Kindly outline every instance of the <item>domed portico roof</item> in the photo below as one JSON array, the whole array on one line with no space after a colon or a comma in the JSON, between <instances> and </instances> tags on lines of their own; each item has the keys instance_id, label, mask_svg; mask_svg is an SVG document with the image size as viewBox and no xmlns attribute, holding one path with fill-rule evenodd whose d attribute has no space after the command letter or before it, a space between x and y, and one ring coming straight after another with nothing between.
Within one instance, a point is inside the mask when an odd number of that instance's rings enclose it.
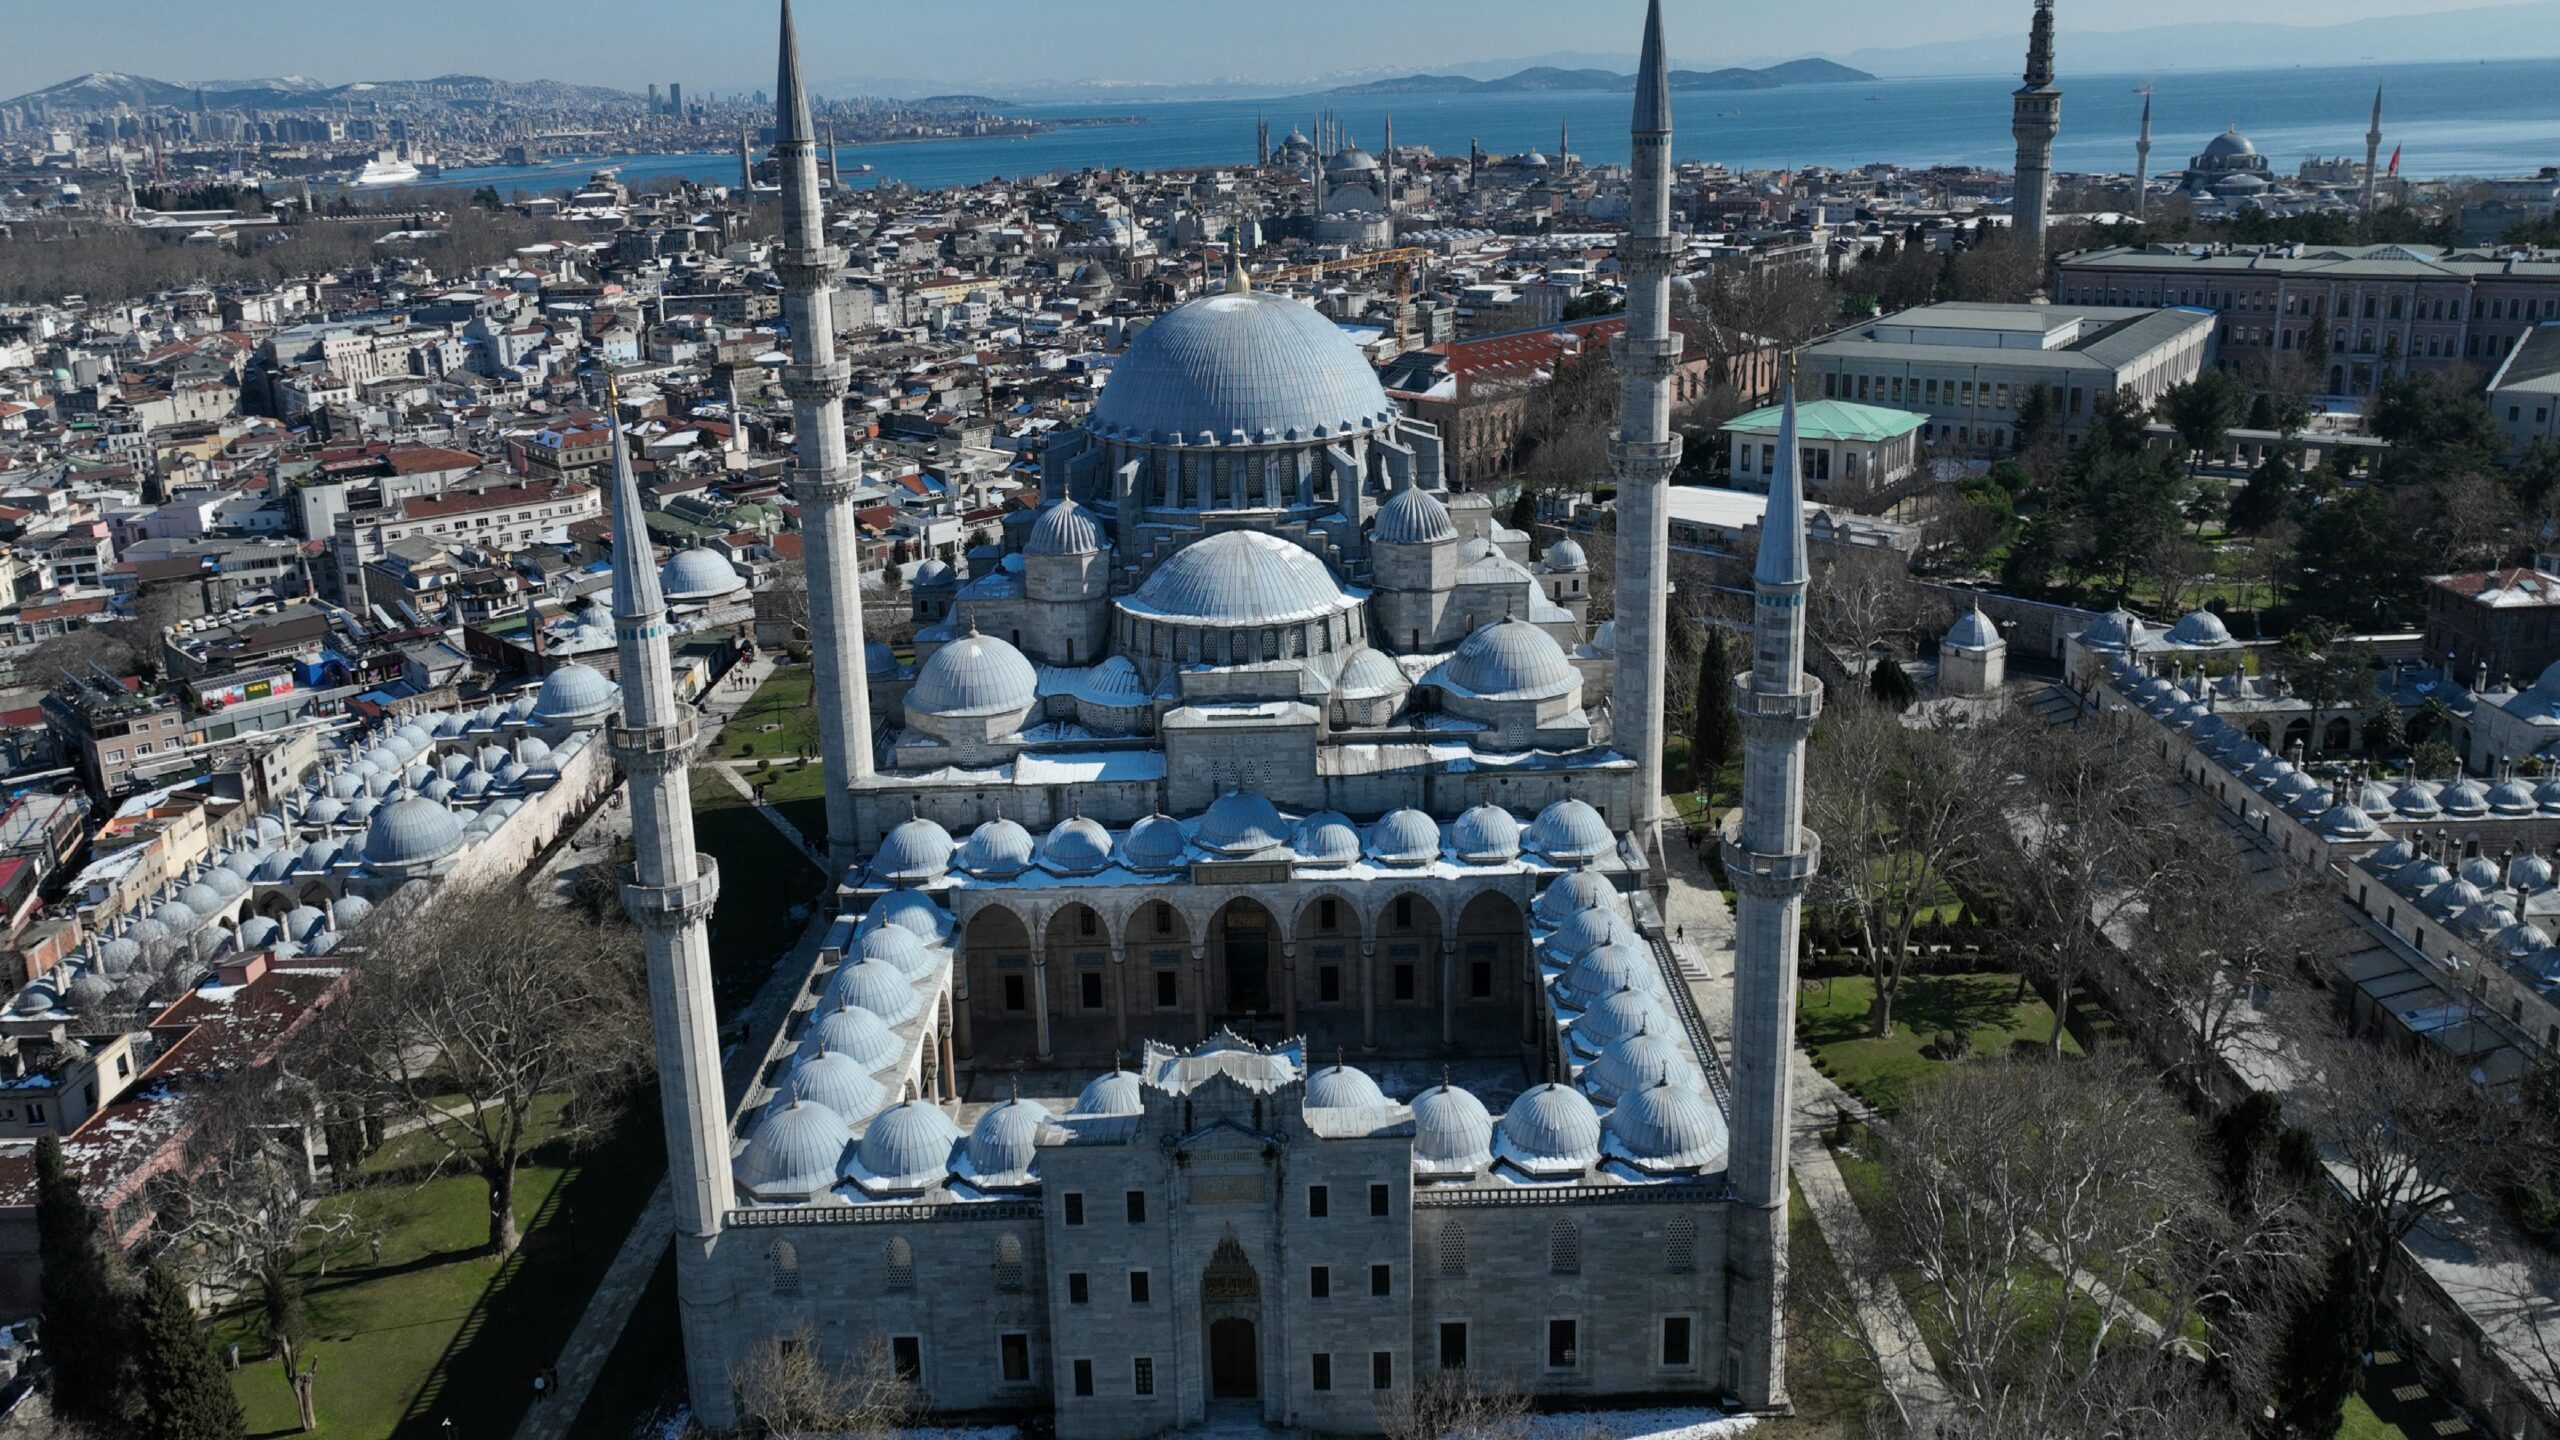
<instances>
[{"instance_id":1,"label":"domed portico roof","mask_svg":"<svg viewBox=\"0 0 2560 1440\"><path fill-rule=\"evenodd\" d=\"M893 1107L873 1119L855 1150L854 1179L866 1187L888 1190L921 1190L938 1183L948 1172L954 1145L962 1139L959 1129L942 1110L918 1098Z\"/></svg>"},{"instance_id":2,"label":"domed portico roof","mask_svg":"<svg viewBox=\"0 0 2560 1440\"><path fill-rule=\"evenodd\" d=\"M1311 1109L1363 1108L1387 1104L1386 1097L1372 1078L1359 1069L1338 1063L1315 1071L1306 1082L1304 1104Z\"/></svg>"},{"instance_id":3,"label":"domed portico roof","mask_svg":"<svg viewBox=\"0 0 2560 1440\"><path fill-rule=\"evenodd\" d=\"M1029 707L1036 701L1038 675L1028 660L1005 640L972 632L937 649L920 670L905 703L923 713L954 718L992 716Z\"/></svg>"},{"instance_id":4,"label":"domed portico roof","mask_svg":"<svg viewBox=\"0 0 2560 1440\"><path fill-rule=\"evenodd\" d=\"M1605 908L1624 916L1626 902L1604 877L1589 871L1575 871L1550 882L1533 904L1533 913L1540 922L1550 925L1560 925L1582 909Z\"/></svg>"},{"instance_id":5,"label":"domed portico roof","mask_svg":"<svg viewBox=\"0 0 2560 1440\"><path fill-rule=\"evenodd\" d=\"M1140 618L1245 625L1289 624L1335 614L1356 604L1315 555L1296 544L1259 531L1233 530L1214 533L1181 549L1163 561L1132 594L1116 602L1121 609Z\"/></svg>"},{"instance_id":6,"label":"domed portico roof","mask_svg":"<svg viewBox=\"0 0 2560 1440\"><path fill-rule=\"evenodd\" d=\"M1494 700L1541 700L1567 695L1579 685L1579 675L1555 640L1543 630L1524 621L1508 618L1480 629L1462 643L1449 661L1434 672L1433 679L1445 688L1479 698Z\"/></svg>"},{"instance_id":7,"label":"domed portico roof","mask_svg":"<svg viewBox=\"0 0 2560 1440\"><path fill-rule=\"evenodd\" d=\"M1610 1113L1606 1123L1608 1152L1648 1171L1708 1169L1724 1163L1730 1145L1723 1117L1699 1090L1675 1080L1663 1079L1627 1094Z\"/></svg>"},{"instance_id":8,"label":"domed portico roof","mask_svg":"<svg viewBox=\"0 0 2560 1440\"><path fill-rule=\"evenodd\" d=\"M1260 794L1231 790L1212 802L1202 817L1196 834L1200 845L1231 857L1249 856L1287 843L1292 829L1269 799Z\"/></svg>"},{"instance_id":9,"label":"domed portico roof","mask_svg":"<svg viewBox=\"0 0 2560 1440\"><path fill-rule=\"evenodd\" d=\"M1578 1091L1562 1084L1546 1083L1523 1092L1503 1116L1495 1132L1498 1157L1532 1174L1576 1172L1596 1158L1601 1136L1601 1123L1589 1100Z\"/></svg>"},{"instance_id":10,"label":"domed portico roof","mask_svg":"<svg viewBox=\"0 0 2560 1440\"><path fill-rule=\"evenodd\" d=\"M806 1199L832 1189L846 1147L853 1139L848 1123L828 1107L802 1099L767 1112L737 1161L737 1179L742 1187L760 1199Z\"/></svg>"},{"instance_id":11,"label":"domed portico roof","mask_svg":"<svg viewBox=\"0 0 2560 1440\"><path fill-rule=\"evenodd\" d=\"M1414 1159L1418 1168L1431 1172L1472 1172L1490 1163L1494 1123L1485 1105L1471 1093L1444 1083L1415 1096L1410 1107L1415 1121Z\"/></svg>"},{"instance_id":12,"label":"domed portico roof","mask_svg":"<svg viewBox=\"0 0 2560 1440\"><path fill-rule=\"evenodd\" d=\"M395 801L376 814L367 832L363 852L367 865L400 866L430 863L454 852L462 842L462 823L443 806L420 796Z\"/></svg>"},{"instance_id":13,"label":"domed portico roof","mask_svg":"<svg viewBox=\"0 0 2560 1440\"><path fill-rule=\"evenodd\" d=\"M1140 333L1113 369L1086 427L1097 434L1153 443L1232 444L1239 435L1256 444L1373 428L1393 422L1395 412L1373 370L1349 336L1315 309L1289 297L1251 291L1209 294L1173 309Z\"/></svg>"}]
</instances>

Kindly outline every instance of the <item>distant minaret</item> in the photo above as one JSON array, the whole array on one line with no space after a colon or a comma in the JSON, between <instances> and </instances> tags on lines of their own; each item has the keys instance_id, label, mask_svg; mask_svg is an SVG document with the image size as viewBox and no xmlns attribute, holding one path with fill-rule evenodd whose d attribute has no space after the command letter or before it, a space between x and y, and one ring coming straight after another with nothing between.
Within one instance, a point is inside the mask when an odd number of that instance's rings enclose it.
<instances>
[{"instance_id":1,"label":"distant minaret","mask_svg":"<svg viewBox=\"0 0 2560 1440\"><path fill-rule=\"evenodd\" d=\"M741 193L747 206L752 209L753 201L754 167L750 147L750 136L748 131L741 129L738 155L741 168Z\"/></svg>"},{"instance_id":2,"label":"distant minaret","mask_svg":"<svg viewBox=\"0 0 2560 1440\"><path fill-rule=\"evenodd\" d=\"M1257 116L1257 158L1256 163L1258 168L1268 168L1271 156L1270 127L1267 116Z\"/></svg>"},{"instance_id":3,"label":"distant minaret","mask_svg":"<svg viewBox=\"0 0 2560 1440\"><path fill-rule=\"evenodd\" d=\"M676 703L665 608L619 413L612 418L613 617L620 670L621 722L607 737L628 784L635 862L622 900L641 932L675 1219L680 1315L690 1390L719 1410L731 1390L719 1320L726 1301L708 1267L733 1201L727 1116L706 926L719 889L717 866L696 851L688 772L695 736L691 710Z\"/></svg>"},{"instance_id":4,"label":"distant minaret","mask_svg":"<svg viewBox=\"0 0 2560 1440\"><path fill-rule=\"evenodd\" d=\"M789 0L782 0L776 152L781 184L783 243L774 265L782 284L792 357L781 373L781 387L792 406L796 457L789 486L801 509L810 602L812 675L825 772L825 804L830 860L840 870L850 867L860 850L854 790L873 775L874 755L859 577L858 525L853 499L859 480L847 462L843 414L850 369L837 355L832 294L841 254L828 244L818 187L814 137Z\"/></svg>"},{"instance_id":5,"label":"distant minaret","mask_svg":"<svg viewBox=\"0 0 2560 1440\"><path fill-rule=\"evenodd\" d=\"M2382 89L2378 84L2374 100L2367 138L2367 155L2361 202L2362 212L2369 217L2376 211L2379 173L2379 148L2382 138Z\"/></svg>"},{"instance_id":6,"label":"distant minaret","mask_svg":"<svg viewBox=\"0 0 2560 1440\"><path fill-rule=\"evenodd\" d=\"M2018 144L2012 220L2017 230L2032 245L2034 254L2042 255L2047 231L2050 200L2052 147L2059 130L2060 89L2055 85L2053 0L2036 0L2023 86L2013 94L2013 134Z\"/></svg>"},{"instance_id":7,"label":"distant minaret","mask_svg":"<svg viewBox=\"0 0 2560 1440\"><path fill-rule=\"evenodd\" d=\"M2137 166L2134 189L2134 218L2138 224L2144 221L2147 209L2148 162L2152 147L2152 99L2146 86L2137 145Z\"/></svg>"},{"instance_id":8,"label":"distant minaret","mask_svg":"<svg viewBox=\"0 0 2560 1440\"><path fill-rule=\"evenodd\" d=\"M1556 161L1558 172L1562 173L1567 167L1570 156L1569 121L1560 120L1559 146Z\"/></svg>"},{"instance_id":9,"label":"distant minaret","mask_svg":"<svg viewBox=\"0 0 2560 1440\"><path fill-rule=\"evenodd\" d=\"M827 179L830 192L841 196L842 185L835 125L831 119L827 128Z\"/></svg>"},{"instance_id":10,"label":"distant minaret","mask_svg":"<svg viewBox=\"0 0 2560 1440\"><path fill-rule=\"evenodd\" d=\"M1728 1335L1740 1353L1739 1371L1727 1383L1752 1408L1773 1408L1785 1402L1783 1323L1789 1140L1793 1115L1790 1058L1794 1038L1801 897L1818 864L1818 842L1801 824L1807 735L1821 707L1822 685L1803 671L1808 570L1792 358L1783 390L1777 469L1766 508L1753 582L1756 601L1752 668L1735 682L1733 699L1745 737L1743 802L1739 828L1724 835L1723 863L1737 893L1731 1132L1728 1178L1736 1206L1731 1224Z\"/></svg>"},{"instance_id":11,"label":"distant minaret","mask_svg":"<svg viewBox=\"0 0 2560 1440\"><path fill-rule=\"evenodd\" d=\"M1678 249L1670 229L1670 146L1672 125L1659 0L1649 0L1633 109L1630 227L1619 254L1628 290L1627 323L1611 347L1620 378L1620 428L1609 454L1618 485L1616 530L1617 658L1610 708L1613 748L1636 765L1626 829L1652 864L1660 865L1657 820L1660 806L1667 618L1668 539L1665 489L1682 451L1670 428L1671 382L1683 345L1670 325L1670 271Z\"/></svg>"},{"instance_id":12,"label":"distant minaret","mask_svg":"<svg viewBox=\"0 0 2560 1440\"><path fill-rule=\"evenodd\" d=\"M1384 212L1392 222L1396 207L1396 170L1392 115L1390 111L1384 118L1383 150L1381 156Z\"/></svg>"}]
</instances>

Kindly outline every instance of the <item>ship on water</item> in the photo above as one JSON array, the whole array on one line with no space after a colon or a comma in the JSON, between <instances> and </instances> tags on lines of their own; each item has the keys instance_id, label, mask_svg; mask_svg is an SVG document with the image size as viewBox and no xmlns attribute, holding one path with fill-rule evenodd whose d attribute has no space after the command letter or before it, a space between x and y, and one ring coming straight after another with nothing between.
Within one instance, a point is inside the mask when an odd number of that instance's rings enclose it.
<instances>
[{"instance_id":1,"label":"ship on water","mask_svg":"<svg viewBox=\"0 0 2560 1440\"><path fill-rule=\"evenodd\" d=\"M376 188L414 183L422 178L423 171L402 152L386 150L369 159L350 183L355 188Z\"/></svg>"}]
</instances>

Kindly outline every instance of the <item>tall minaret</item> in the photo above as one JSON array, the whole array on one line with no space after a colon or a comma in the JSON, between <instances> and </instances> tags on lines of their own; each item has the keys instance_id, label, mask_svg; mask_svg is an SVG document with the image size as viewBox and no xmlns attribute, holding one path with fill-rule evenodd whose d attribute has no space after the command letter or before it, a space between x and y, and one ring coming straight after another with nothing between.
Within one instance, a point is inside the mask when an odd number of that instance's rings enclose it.
<instances>
[{"instance_id":1,"label":"tall minaret","mask_svg":"<svg viewBox=\"0 0 2560 1440\"><path fill-rule=\"evenodd\" d=\"M853 498L859 481L847 462L843 417L850 368L836 354L832 293L841 254L827 243L818 188L815 144L789 0L782 0L776 144L783 214L783 244L775 262L790 333L790 363L783 367L780 386L792 405L796 459L789 486L801 509L809 595L813 685L823 753L829 856L838 869L850 867L859 850L854 790L873 774L874 757L859 576L858 528Z\"/></svg>"},{"instance_id":2,"label":"tall minaret","mask_svg":"<svg viewBox=\"0 0 2560 1440\"><path fill-rule=\"evenodd\" d=\"M1633 110L1630 227L1619 253L1629 295L1626 326L1611 346L1620 377L1620 427L1609 453L1618 488L1616 507L1616 663L1610 706L1613 748L1636 763L1627 827L1650 862L1658 865L1667 619L1668 541L1665 490L1682 450L1670 430L1671 380L1683 347L1670 325L1670 272L1677 250L1669 221L1671 114L1659 0L1649 1Z\"/></svg>"},{"instance_id":3,"label":"tall minaret","mask_svg":"<svg viewBox=\"0 0 2560 1440\"><path fill-rule=\"evenodd\" d=\"M2368 132L2365 174L2361 200L2362 213L2369 217L2375 212L2378 192L2379 166L2379 148L2382 138L2382 87L2377 85Z\"/></svg>"},{"instance_id":4,"label":"tall minaret","mask_svg":"<svg viewBox=\"0 0 2560 1440\"><path fill-rule=\"evenodd\" d=\"M1392 113L1388 112L1384 119L1383 149L1380 157L1382 166L1383 211L1392 222L1396 208L1395 196L1396 171ZM1393 232L1390 228L1390 240Z\"/></svg>"},{"instance_id":5,"label":"tall minaret","mask_svg":"<svg viewBox=\"0 0 2560 1440\"><path fill-rule=\"evenodd\" d=\"M741 194L743 202L750 210L753 205L754 166L750 148L750 135L743 129L740 133L738 156L741 168Z\"/></svg>"},{"instance_id":6,"label":"tall minaret","mask_svg":"<svg viewBox=\"0 0 2560 1440\"><path fill-rule=\"evenodd\" d=\"M2152 101L2149 89L2145 86L2143 107L2137 143L2137 166L2134 189L2134 218L2137 223L2143 223L2147 210L2148 164L2153 145L2152 132Z\"/></svg>"},{"instance_id":7,"label":"tall minaret","mask_svg":"<svg viewBox=\"0 0 2560 1440\"><path fill-rule=\"evenodd\" d=\"M827 128L826 152L827 156L826 171L829 191L838 197L838 203L842 204L841 194L842 186L835 124L831 119Z\"/></svg>"},{"instance_id":8,"label":"tall minaret","mask_svg":"<svg viewBox=\"0 0 2560 1440\"><path fill-rule=\"evenodd\" d=\"M2053 0L2036 0L2023 86L2013 94L2013 132L2017 145L2013 209L2014 226L2041 255L2045 240L2050 202L2052 146L2059 130L2060 89L2055 85Z\"/></svg>"},{"instance_id":9,"label":"tall minaret","mask_svg":"<svg viewBox=\"0 0 2560 1440\"><path fill-rule=\"evenodd\" d=\"M1789 1142L1793 1121L1790 1064L1796 1009L1796 958L1802 895L1817 866L1818 842L1801 824L1807 735L1821 706L1821 682L1803 673L1808 570L1796 424L1793 361L1783 390L1778 472L1771 487L1753 579L1756 599L1752 669L1735 682L1733 699L1746 741L1740 828L1724 835L1724 864L1737 893L1730 1176L1735 1206L1731 1223L1728 1335L1740 1351L1739 1369L1727 1385L1755 1409L1784 1404L1784 1286Z\"/></svg>"},{"instance_id":10,"label":"tall minaret","mask_svg":"<svg viewBox=\"0 0 2560 1440\"><path fill-rule=\"evenodd\" d=\"M675 701L666 612L619 414L612 421L613 614L620 670L622 720L607 736L628 783L634 850L632 880L623 889L624 904L641 931L675 1220L680 1309L691 1394L719 1405L731 1389L717 1320L725 1312L709 1265L733 1199L728 1128L706 928L719 889L716 865L696 851L688 771L695 736L691 713Z\"/></svg>"}]
</instances>

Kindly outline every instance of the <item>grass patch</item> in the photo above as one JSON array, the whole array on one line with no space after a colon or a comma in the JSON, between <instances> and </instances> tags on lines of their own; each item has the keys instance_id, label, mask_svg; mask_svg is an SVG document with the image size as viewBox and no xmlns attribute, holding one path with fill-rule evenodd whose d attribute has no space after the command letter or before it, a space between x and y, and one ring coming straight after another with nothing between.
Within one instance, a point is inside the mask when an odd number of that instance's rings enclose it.
<instances>
[{"instance_id":1,"label":"grass patch","mask_svg":"<svg viewBox=\"0 0 2560 1440\"><path fill-rule=\"evenodd\" d=\"M796 943L808 919L809 908L826 886L826 876L721 776L698 768L691 777L697 843L720 864L721 894L709 921L708 936L717 1010L724 1020L732 1018L749 1002L771 972L774 960Z\"/></svg>"},{"instance_id":2,"label":"grass patch","mask_svg":"<svg viewBox=\"0 0 2560 1440\"><path fill-rule=\"evenodd\" d=\"M2350 1395L2335 1440L2419 1440L2419 1432L2413 1432L2381 1418L2361 1395Z\"/></svg>"},{"instance_id":3,"label":"grass patch","mask_svg":"<svg viewBox=\"0 0 2560 1440\"><path fill-rule=\"evenodd\" d=\"M1807 1312L1791 1320L1787 1364L1790 1393L1796 1405L1795 1415L1778 1424L1778 1436L1844 1436L1864 1433L1864 1421L1886 1397L1859 1373L1855 1339L1827 1328ZM1839 1284L1837 1263L1797 1188L1791 1180L1788 1204L1790 1293L1835 1292Z\"/></svg>"},{"instance_id":4,"label":"grass patch","mask_svg":"<svg viewBox=\"0 0 2560 1440\"><path fill-rule=\"evenodd\" d=\"M783 664L775 669L744 706L723 726L712 752L720 758L789 757L820 754L818 719L812 699L813 671L807 664Z\"/></svg>"},{"instance_id":5,"label":"grass patch","mask_svg":"<svg viewBox=\"0 0 2560 1440\"><path fill-rule=\"evenodd\" d=\"M1942 1033L1961 1031L1970 1038L1970 1056L2000 1055L2020 1041L2043 1045L2053 1026L2053 1010L2031 992L2018 1001L2017 976L2009 974L1911 976L1903 983L1890 1034L1871 1038L1866 1031L1875 993L1872 980L1862 975L1811 982L1802 992L1797 1034L1823 1072L1866 1103L1888 1112L1899 1105L1913 1084L1947 1062L1927 1053ZM2063 1053L2077 1055L2080 1048L2066 1032Z\"/></svg>"}]
</instances>

